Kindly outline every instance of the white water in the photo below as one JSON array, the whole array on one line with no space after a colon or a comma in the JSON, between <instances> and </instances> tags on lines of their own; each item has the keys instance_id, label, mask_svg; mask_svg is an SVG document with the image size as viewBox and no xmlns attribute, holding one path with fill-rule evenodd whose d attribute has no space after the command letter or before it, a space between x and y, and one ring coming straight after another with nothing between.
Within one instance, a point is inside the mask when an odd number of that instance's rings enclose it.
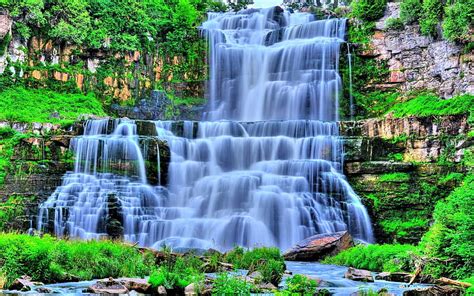
<instances>
[{"instance_id":1,"label":"white water","mask_svg":"<svg viewBox=\"0 0 474 296\"><path fill-rule=\"evenodd\" d=\"M144 158L133 121L116 121L114 128L108 128L105 121L88 121L83 137L76 138L72 145L76 156L75 171L66 175L63 183L41 208L38 222L41 230L54 211L54 230L56 234L92 238L104 235L108 195L113 192L119 200L122 210L125 239L148 246L159 247L164 244L177 248L213 248L225 250L237 245L249 247L276 246L284 250L312 234L349 230L355 237L369 242L373 241L371 226L366 210L342 174L343 150L338 134L338 97L342 86L338 71L339 47L344 40L345 19L316 20L309 14L274 13L273 8L236 13L211 14L202 27L210 42L209 112L205 114L207 122L184 122L182 135L173 135L173 122L155 122L158 137L167 140L171 150L167 189L147 184Z\"/></svg>"}]
</instances>

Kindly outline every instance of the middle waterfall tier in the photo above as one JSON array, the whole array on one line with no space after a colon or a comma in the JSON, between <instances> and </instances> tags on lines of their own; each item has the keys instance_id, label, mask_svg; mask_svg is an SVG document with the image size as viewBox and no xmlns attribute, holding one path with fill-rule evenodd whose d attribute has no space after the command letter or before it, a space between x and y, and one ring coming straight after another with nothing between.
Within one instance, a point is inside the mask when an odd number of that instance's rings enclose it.
<instances>
[{"instance_id":1,"label":"middle waterfall tier","mask_svg":"<svg viewBox=\"0 0 474 296\"><path fill-rule=\"evenodd\" d=\"M84 238L97 238L113 234L123 236L126 240L157 248L164 245L180 248L216 249L227 250L237 245L248 247L263 246L277 246L284 250L301 240L314 234L348 230L356 237L371 241L370 223L367 213L341 172L342 160L342 143L338 136L338 123L302 120L254 122L174 122L168 121L146 122L147 139L154 145L166 141L171 153L167 174L167 187L150 185L147 163L152 149L141 142L137 132L137 122L121 120L109 126L103 121L88 121L83 136L76 138L71 145L76 155L75 170L65 175L63 183L40 209L39 229L45 229L49 220L56 234Z\"/></svg>"}]
</instances>

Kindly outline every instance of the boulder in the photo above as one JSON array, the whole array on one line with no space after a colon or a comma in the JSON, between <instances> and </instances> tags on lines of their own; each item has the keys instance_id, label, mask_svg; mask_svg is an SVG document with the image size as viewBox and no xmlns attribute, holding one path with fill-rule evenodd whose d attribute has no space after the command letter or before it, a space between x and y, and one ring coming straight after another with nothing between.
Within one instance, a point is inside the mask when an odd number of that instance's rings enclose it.
<instances>
[{"instance_id":1,"label":"boulder","mask_svg":"<svg viewBox=\"0 0 474 296\"><path fill-rule=\"evenodd\" d=\"M119 282L129 290L131 291L135 291L139 293L146 294L152 294L152 288L151 286L146 279L136 278L120 278L116 280Z\"/></svg>"},{"instance_id":2,"label":"boulder","mask_svg":"<svg viewBox=\"0 0 474 296\"><path fill-rule=\"evenodd\" d=\"M43 294L49 294L53 293L53 290L49 288L45 287L39 287L34 290L37 292Z\"/></svg>"},{"instance_id":3,"label":"boulder","mask_svg":"<svg viewBox=\"0 0 474 296\"><path fill-rule=\"evenodd\" d=\"M12 24L12 20L10 16L5 12L0 9L0 41L1 41L8 35L11 30ZM0 53L0 54L4 54L2 53Z\"/></svg>"},{"instance_id":4,"label":"boulder","mask_svg":"<svg viewBox=\"0 0 474 296\"><path fill-rule=\"evenodd\" d=\"M410 290L404 291L403 296L458 296L463 294L463 292L461 288L450 286L432 286L430 287L422 288L418 288Z\"/></svg>"},{"instance_id":5,"label":"boulder","mask_svg":"<svg viewBox=\"0 0 474 296\"><path fill-rule=\"evenodd\" d=\"M163 296L167 295L167 291L165 287L163 286L159 286L157 289L157 293L159 296Z\"/></svg>"},{"instance_id":6,"label":"boulder","mask_svg":"<svg viewBox=\"0 0 474 296\"><path fill-rule=\"evenodd\" d=\"M129 291L126 287L117 280L112 279L114 278L110 278L108 279L98 280L96 283L88 287L87 291L91 293L100 294L127 294Z\"/></svg>"},{"instance_id":7,"label":"boulder","mask_svg":"<svg viewBox=\"0 0 474 296\"><path fill-rule=\"evenodd\" d=\"M357 269L351 267L350 266L344 276L345 278L356 281L370 282L374 282L374 279L370 271L367 270Z\"/></svg>"},{"instance_id":8,"label":"boulder","mask_svg":"<svg viewBox=\"0 0 474 296\"><path fill-rule=\"evenodd\" d=\"M327 256L331 256L335 255L341 251L354 246L352 238L347 231L342 231L334 233L314 235L296 244L294 247L284 254L284 259L291 261L317 261L322 259Z\"/></svg>"},{"instance_id":9,"label":"boulder","mask_svg":"<svg viewBox=\"0 0 474 296\"><path fill-rule=\"evenodd\" d=\"M192 283L185 287L184 292L185 296L197 296L198 294L198 292L194 283Z\"/></svg>"},{"instance_id":10,"label":"boulder","mask_svg":"<svg viewBox=\"0 0 474 296\"><path fill-rule=\"evenodd\" d=\"M31 278L31 277L24 275L19 278L15 279L13 283L11 284L9 288L10 290L27 291L31 291L35 286L39 286L43 285L43 283L37 282L33 282Z\"/></svg>"},{"instance_id":11,"label":"boulder","mask_svg":"<svg viewBox=\"0 0 474 296\"><path fill-rule=\"evenodd\" d=\"M254 292L258 292L265 291L269 292L277 290L277 287L274 285L270 283L261 283L257 285L256 286L257 290Z\"/></svg>"}]
</instances>

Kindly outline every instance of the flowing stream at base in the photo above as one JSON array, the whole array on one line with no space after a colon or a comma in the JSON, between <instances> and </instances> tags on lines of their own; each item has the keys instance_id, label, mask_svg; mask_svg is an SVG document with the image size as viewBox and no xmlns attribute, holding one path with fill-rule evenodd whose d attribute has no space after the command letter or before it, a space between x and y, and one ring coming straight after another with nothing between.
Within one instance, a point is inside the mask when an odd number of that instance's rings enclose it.
<instances>
[{"instance_id":1,"label":"flowing stream at base","mask_svg":"<svg viewBox=\"0 0 474 296\"><path fill-rule=\"evenodd\" d=\"M306 13L288 13L277 8L242 11L238 13L211 13L202 28L210 43L209 109L204 116L208 121L192 122L155 121L155 132L139 136L136 122L129 120L95 120L86 122L83 136L76 137L71 144L76 159L74 172L66 173L61 187L39 208L38 230L49 229L59 236L65 235L89 239L110 235L111 230L116 229L129 241L156 248L165 245L178 249L217 249L225 251L237 245L246 247L275 246L285 250L301 240L315 234L347 230L356 238L369 242L374 241L370 221L365 209L342 173L343 151L338 132L338 98L341 88L341 79L338 72L339 49L344 40L346 19L315 20L313 15ZM141 139L145 136L166 141L170 147L171 157L167 173L168 183L163 186L151 185L147 180L147 147ZM176 132L176 125L182 125L180 133Z\"/></svg>"},{"instance_id":2,"label":"flowing stream at base","mask_svg":"<svg viewBox=\"0 0 474 296\"><path fill-rule=\"evenodd\" d=\"M341 266L329 265L317 263L299 262L286 262L288 270L295 274L304 274L322 280L318 288L328 290L332 295L341 296L345 296L362 291L369 291L376 292L382 289L386 289L391 295L402 296L404 291L419 288L428 287L431 285L423 284L414 284L409 287L406 283L394 282L380 280L376 280L372 283L360 282L347 279L343 277L347 267ZM79 282L52 284L37 287L49 288L54 293L59 295L85 295L84 291L96 281ZM0 295L34 295L43 294L33 290L28 292L10 291L0 291ZM280 287L285 286L285 278L283 278ZM242 274L246 274L245 270Z\"/></svg>"}]
</instances>

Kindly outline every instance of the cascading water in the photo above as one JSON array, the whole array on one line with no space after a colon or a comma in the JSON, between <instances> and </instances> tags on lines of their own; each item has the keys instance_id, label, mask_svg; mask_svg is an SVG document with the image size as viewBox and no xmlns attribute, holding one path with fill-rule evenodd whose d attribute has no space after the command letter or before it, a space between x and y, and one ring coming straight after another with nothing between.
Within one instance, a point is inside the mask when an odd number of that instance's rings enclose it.
<instances>
[{"instance_id":1,"label":"cascading water","mask_svg":"<svg viewBox=\"0 0 474 296\"><path fill-rule=\"evenodd\" d=\"M114 128L107 128L103 121L91 121L87 123L84 135L73 142L76 155L75 172L66 174L63 183L41 208L39 221L40 229L54 209L54 229L57 234L94 238L104 234L110 193L116 196L121 210L124 238L148 246L159 247L164 244L177 248L214 248L226 250L236 245L249 247L262 246L276 246L284 250L312 234L349 230L355 237L369 242L373 241L371 226L366 211L342 174L343 151L338 132L338 98L341 87L338 65L340 43L344 42L345 19L314 20L312 15L305 13L290 14L274 8L230 13L209 13L209 19L201 26L210 42L209 110L205 115L207 122L182 122L181 134L173 134L178 123L155 121L156 136L167 141L171 151L167 188L147 185L144 161L133 121L116 121Z\"/></svg>"}]
</instances>

